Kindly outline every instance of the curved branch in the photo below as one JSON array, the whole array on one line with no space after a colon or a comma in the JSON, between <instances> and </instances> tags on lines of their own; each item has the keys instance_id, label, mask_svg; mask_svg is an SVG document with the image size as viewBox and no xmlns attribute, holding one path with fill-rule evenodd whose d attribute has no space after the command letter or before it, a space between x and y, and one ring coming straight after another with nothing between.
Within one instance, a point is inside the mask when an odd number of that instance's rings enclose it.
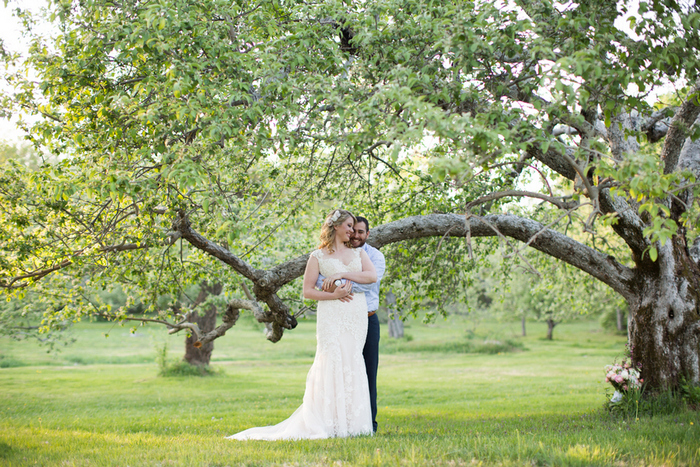
<instances>
[{"instance_id":1,"label":"curved branch","mask_svg":"<svg viewBox=\"0 0 700 467\"><path fill-rule=\"evenodd\" d=\"M3 281L0 281L0 288L5 288L11 290L25 287L29 285L29 282L21 282L14 284L19 281L24 281L25 279L29 279L35 282L51 273L67 267L74 263L70 260L66 259L56 266L31 272L26 274L14 277L7 282Z\"/></svg>"},{"instance_id":2,"label":"curved branch","mask_svg":"<svg viewBox=\"0 0 700 467\"><path fill-rule=\"evenodd\" d=\"M664 109L653 112L649 119L641 125L641 131L645 133L649 142L654 143L658 141L666 135L670 127L671 121L669 114L678 109L666 108Z\"/></svg>"},{"instance_id":3,"label":"curved branch","mask_svg":"<svg viewBox=\"0 0 700 467\"><path fill-rule=\"evenodd\" d=\"M566 262L598 279L606 284L626 298L632 298L632 284L634 272L611 257L578 242L561 233L546 228L538 222L512 215L488 215L481 220L476 218L469 219L469 229L472 237L486 237L497 236L494 227L502 234L525 243L530 242L530 246L548 255ZM368 243L377 248L393 243L411 239L448 236L464 238L467 234L465 216L456 214L431 214L410 217L375 227L370 232ZM267 273L274 276L275 285L281 286L302 275L309 255L303 255L273 268Z\"/></svg>"},{"instance_id":4,"label":"curved branch","mask_svg":"<svg viewBox=\"0 0 700 467\"><path fill-rule=\"evenodd\" d=\"M665 161L664 174L668 174L674 171L676 168L682 148L688 135L688 131L694 123L700 114L700 80L698 80L690 92L688 98L681 106L672 119L662 150L661 159Z\"/></svg>"},{"instance_id":5,"label":"curved branch","mask_svg":"<svg viewBox=\"0 0 700 467\"><path fill-rule=\"evenodd\" d=\"M246 262L242 260L225 248L211 241L192 229L190 222L185 213L180 210L176 219L173 223L173 229L181 234L183 238L196 248L218 259L231 267L237 272L254 283L254 294L257 300L264 302L269 306L270 312L259 311L255 316L257 320L266 324L268 341L276 342L281 339L284 329L294 329L297 324L296 318L290 314L289 307L275 294L280 286L303 274L304 262L299 273L285 281L281 283L275 280L275 274L269 271L265 271L254 268Z\"/></svg>"},{"instance_id":6,"label":"curved branch","mask_svg":"<svg viewBox=\"0 0 700 467\"><path fill-rule=\"evenodd\" d=\"M491 226L497 227L501 234L526 243L536 236L530 246L548 255L561 260L587 273L603 282L627 299L632 297L632 283L634 276L634 271L621 264L613 257L600 252L578 242L561 233L546 228L538 222L512 215L490 215L483 217L484 221L474 218L469 219L469 227L472 237L484 237L497 236ZM449 236L463 237L467 234L464 216L455 214L433 214L411 217L376 227L371 232L367 242L378 248L385 245L403 240L445 235L449 230Z\"/></svg>"},{"instance_id":7,"label":"curved branch","mask_svg":"<svg viewBox=\"0 0 700 467\"><path fill-rule=\"evenodd\" d=\"M527 155L545 164L551 169L566 178L572 181L576 179L576 170L572 167L570 163L566 161L562 154L551 147L545 152L543 152L539 144L531 144L527 149ZM565 151L570 152L570 156L572 159L574 153L573 149L568 149Z\"/></svg>"},{"instance_id":8,"label":"curved branch","mask_svg":"<svg viewBox=\"0 0 700 467\"><path fill-rule=\"evenodd\" d=\"M224 335L230 328L234 326L240 315L240 309L247 309L253 312L254 316L260 321L260 318L266 314L255 301L239 299L233 299L227 306L226 311L222 317L222 324L217 327L213 330L201 336L197 335L199 340L194 343L195 347L200 347Z\"/></svg>"},{"instance_id":9,"label":"curved branch","mask_svg":"<svg viewBox=\"0 0 700 467\"><path fill-rule=\"evenodd\" d=\"M173 223L173 229L181 234L183 238L195 247L231 266L237 272L249 279L255 281L263 276L263 271L254 268L249 264L236 256L229 250L207 239L203 236L192 229L190 222L184 212L179 212L177 217Z\"/></svg>"},{"instance_id":10,"label":"curved branch","mask_svg":"<svg viewBox=\"0 0 700 467\"><path fill-rule=\"evenodd\" d=\"M310 253L308 253L276 266L269 270L266 275L270 285L278 288L303 275Z\"/></svg>"},{"instance_id":11,"label":"curved branch","mask_svg":"<svg viewBox=\"0 0 700 467\"><path fill-rule=\"evenodd\" d=\"M600 190L598 201L601 211L606 214L615 214L617 221L611 225L613 229L625 242L629 246L633 253L635 260L641 259L643 253L650 245L649 240L643 236L643 231L646 226L645 224L637 213L637 209L631 205L623 197L611 194L609 188Z\"/></svg>"},{"instance_id":12,"label":"curved branch","mask_svg":"<svg viewBox=\"0 0 700 467\"><path fill-rule=\"evenodd\" d=\"M687 171L693 174L696 180L700 175L700 138L694 141L689 137L685 139L680 153L677 168L678 171ZM678 192L677 196L671 195L671 218L677 221L681 218L682 214L688 211L689 207L693 202L694 196L691 183L686 183ZM700 126L700 115L694 123L694 127Z\"/></svg>"}]
</instances>

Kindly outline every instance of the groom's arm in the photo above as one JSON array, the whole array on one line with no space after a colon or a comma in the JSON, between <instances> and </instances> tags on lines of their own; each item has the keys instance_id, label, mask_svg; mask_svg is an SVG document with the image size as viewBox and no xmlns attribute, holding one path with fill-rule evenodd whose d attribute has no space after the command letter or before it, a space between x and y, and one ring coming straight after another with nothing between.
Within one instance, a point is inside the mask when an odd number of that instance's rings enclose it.
<instances>
[{"instance_id":1,"label":"groom's arm","mask_svg":"<svg viewBox=\"0 0 700 467\"><path fill-rule=\"evenodd\" d=\"M352 288L353 293L363 293L371 291L377 283L359 284L351 281L353 285L353 290ZM325 278L323 275L319 275L319 278L316 283L316 289L322 289L322 284ZM342 282L345 283L346 279L341 279ZM378 278L380 277L378 274Z\"/></svg>"},{"instance_id":2,"label":"groom's arm","mask_svg":"<svg viewBox=\"0 0 700 467\"><path fill-rule=\"evenodd\" d=\"M385 272L386 267L384 255L379 251L375 250L370 258L375 268L377 276L377 282L373 283L365 284L358 284L353 282L353 293L366 293L371 291L375 289L376 284L380 282Z\"/></svg>"},{"instance_id":3,"label":"groom's arm","mask_svg":"<svg viewBox=\"0 0 700 467\"><path fill-rule=\"evenodd\" d=\"M381 281L386 269L385 260L384 256L379 250L375 250L375 254L371 259L376 271L377 277L377 282Z\"/></svg>"},{"instance_id":4,"label":"groom's arm","mask_svg":"<svg viewBox=\"0 0 700 467\"><path fill-rule=\"evenodd\" d=\"M317 279L316 286L317 289L322 290L323 288L323 281L324 281L326 277L321 274L319 274L319 278ZM346 283L346 279L341 279L342 283L344 284ZM334 290L335 286L333 286L333 290L329 290L332 292ZM355 284L354 281L353 284Z\"/></svg>"},{"instance_id":5,"label":"groom's arm","mask_svg":"<svg viewBox=\"0 0 700 467\"><path fill-rule=\"evenodd\" d=\"M352 289L353 293L364 293L372 291L375 287L376 286L376 282L367 284L360 284L353 282L353 287Z\"/></svg>"},{"instance_id":6,"label":"groom's arm","mask_svg":"<svg viewBox=\"0 0 700 467\"><path fill-rule=\"evenodd\" d=\"M377 276L377 282L381 281L386 269L385 260L384 256L380 251L376 250L370 258L375 268ZM361 284L353 282L353 293L364 293L372 291L377 283ZM322 285L325 278L326 277L319 273L319 277L316 283L316 288L322 289Z\"/></svg>"}]
</instances>

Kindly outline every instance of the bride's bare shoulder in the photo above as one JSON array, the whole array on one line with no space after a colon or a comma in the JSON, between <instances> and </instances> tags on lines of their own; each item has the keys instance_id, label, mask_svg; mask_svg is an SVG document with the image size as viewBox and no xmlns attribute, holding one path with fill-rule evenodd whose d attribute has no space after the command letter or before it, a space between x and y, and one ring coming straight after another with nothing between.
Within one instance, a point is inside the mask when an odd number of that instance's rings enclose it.
<instances>
[{"instance_id":1,"label":"bride's bare shoulder","mask_svg":"<svg viewBox=\"0 0 700 467\"><path fill-rule=\"evenodd\" d=\"M324 249L316 249L310 253L310 258L312 257L317 259L321 259L323 256L327 256L331 253Z\"/></svg>"}]
</instances>

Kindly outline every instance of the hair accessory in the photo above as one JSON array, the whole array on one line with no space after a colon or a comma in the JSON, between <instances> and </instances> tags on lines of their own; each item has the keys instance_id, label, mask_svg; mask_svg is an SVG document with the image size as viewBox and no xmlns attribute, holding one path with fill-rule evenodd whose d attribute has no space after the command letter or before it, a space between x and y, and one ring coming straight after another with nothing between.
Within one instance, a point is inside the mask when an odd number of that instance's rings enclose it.
<instances>
[{"instance_id":1,"label":"hair accessory","mask_svg":"<svg viewBox=\"0 0 700 467\"><path fill-rule=\"evenodd\" d=\"M340 216L340 212L339 210L335 210L333 214L329 219L327 222L328 225L331 226L338 220Z\"/></svg>"}]
</instances>

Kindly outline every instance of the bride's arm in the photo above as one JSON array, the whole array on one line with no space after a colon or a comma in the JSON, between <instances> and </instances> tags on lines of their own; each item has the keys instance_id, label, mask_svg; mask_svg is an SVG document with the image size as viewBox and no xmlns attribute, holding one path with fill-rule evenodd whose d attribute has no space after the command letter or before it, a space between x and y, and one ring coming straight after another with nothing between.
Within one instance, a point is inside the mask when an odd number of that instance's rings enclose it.
<instances>
[{"instance_id":1,"label":"bride's arm","mask_svg":"<svg viewBox=\"0 0 700 467\"><path fill-rule=\"evenodd\" d=\"M319 275L319 266L317 258L313 256L310 256L306 266L303 281L303 294L304 298L318 301L325 300L333 300L345 297L351 293L352 289L352 284L349 282L342 286L337 288L332 292L320 291L315 288L317 279Z\"/></svg>"},{"instance_id":2,"label":"bride's arm","mask_svg":"<svg viewBox=\"0 0 700 467\"><path fill-rule=\"evenodd\" d=\"M334 274L324 279L323 288L325 290L329 289L335 280L340 279L345 279L360 284L364 284L375 283L377 280L377 274L374 266L366 252L362 250L360 252L362 264L362 271L358 272L345 272Z\"/></svg>"}]
</instances>

